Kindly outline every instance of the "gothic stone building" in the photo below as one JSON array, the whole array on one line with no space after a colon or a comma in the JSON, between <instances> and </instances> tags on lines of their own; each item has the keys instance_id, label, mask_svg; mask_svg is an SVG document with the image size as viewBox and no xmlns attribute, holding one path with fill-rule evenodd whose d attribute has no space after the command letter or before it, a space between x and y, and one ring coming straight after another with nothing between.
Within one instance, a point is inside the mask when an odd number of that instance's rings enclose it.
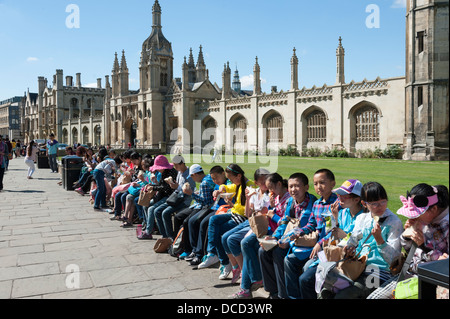
<instances>
[{"instance_id":1,"label":"gothic stone building","mask_svg":"<svg viewBox=\"0 0 450 319\"><path fill-rule=\"evenodd\" d=\"M449 1L429 0L407 0L406 29L406 86L405 143L406 149L404 159L424 160L437 159L449 159L449 22Z\"/></svg>"},{"instance_id":2,"label":"gothic stone building","mask_svg":"<svg viewBox=\"0 0 450 319\"><path fill-rule=\"evenodd\" d=\"M64 86L63 74L63 70L56 70L56 74L53 77L53 85L49 87L47 79L43 77L38 77L38 93L35 94L27 92L24 112L22 121L26 142L35 139L46 139L50 133L54 133L59 142L71 145L75 143L97 145L102 144L103 126L103 108L105 101L105 95L106 89L101 88L101 79L97 79L97 88L86 87L82 87L80 73L76 73L76 83L74 85L72 76L66 76L66 83Z\"/></svg>"},{"instance_id":3,"label":"gothic stone building","mask_svg":"<svg viewBox=\"0 0 450 319\"><path fill-rule=\"evenodd\" d=\"M112 91L105 104L106 144L121 148L131 143L138 147L153 148L168 146L167 152L187 151L192 148L198 152L204 146L230 149L257 150L286 148L291 146L300 151L312 147L325 148L342 147L353 153L358 149L385 148L390 145L403 145L405 122L405 77L345 82L344 62L345 52L340 38L336 54L337 58L336 83L329 85L299 89L299 61L294 50L290 63L291 71L291 85L288 91L273 90L269 95L261 91L261 69L257 57L254 66L254 86L251 92L241 91L238 79L231 82L231 72L228 62L224 66L221 87L210 81L201 46L196 64L191 50L182 67L182 78L174 78L172 45L162 33L160 4L156 0L153 7L153 23L151 35L143 42L140 65L140 89L136 92L129 91L128 70L123 52L120 66L116 53L112 73Z\"/></svg>"}]
</instances>

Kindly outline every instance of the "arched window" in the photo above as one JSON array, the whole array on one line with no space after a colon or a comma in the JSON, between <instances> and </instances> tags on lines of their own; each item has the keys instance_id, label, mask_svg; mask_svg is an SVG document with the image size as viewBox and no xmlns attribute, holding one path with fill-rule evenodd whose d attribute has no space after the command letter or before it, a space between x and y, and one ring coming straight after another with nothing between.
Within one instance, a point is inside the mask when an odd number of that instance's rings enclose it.
<instances>
[{"instance_id":1,"label":"arched window","mask_svg":"<svg viewBox=\"0 0 450 319\"><path fill-rule=\"evenodd\" d=\"M247 122L245 118L243 116L239 115L233 122L232 126L234 134L233 142L234 144L239 143L247 143Z\"/></svg>"},{"instance_id":2,"label":"arched window","mask_svg":"<svg viewBox=\"0 0 450 319\"><path fill-rule=\"evenodd\" d=\"M378 110L374 107L370 106L365 106L356 111L355 115L356 125L356 142L378 142L380 137L379 126L379 122L380 118Z\"/></svg>"},{"instance_id":3,"label":"arched window","mask_svg":"<svg viewBox=\"0 0 450 319\"><path fill-rule=\"evenodd\" d=\"M280 114L278 113L274 113L267 118L266 123L266 131L267 143L282 143L283 141L283 120Z\"/></svg>"},{"instance_id":4,"label":"arched window","mask_svg":"<svg viewBox=\"0 0 450 319\"><path fill-rule=\"evenodd\" d=\"M98 124L98 126L96 126L94 130L95 134L95 137L94 144L98 146L102 144L101 141L101 128Z\"/></svg>"},{"instance_id":5,"label":"arched window","mask_svg":"<svg viewBox=\"0 0 450 319\"><path fill-rule=\"evenodd\" d=\"M67 144L68 142L68 133L67 129L64 128L62 132L62 143Z\"/></svg>"},{"instance_id":6,"label":"arched window","mask_svg":"<svg viewBox=\"0 0 450 319\"><path fill-rule=\"evenodd\" d=\"M82 144L88 144L89 142L89 129L86 127L84 127L82 132L83 134L82 140Z\"/></svg>"},{"instance_id":7,"label":"arched window","mask_svg":"<svg viewBox=\"0 0 450 319\"><path fill-rule=\"evenodd\" d=\"M72 133L72 142L74 143L78 143L78 130L75 128L73 128Z\"/></svg>"},{"instance_id":8,"label":"arched window","mask_svg":"<svg viewBox=\"0 0 450 319\"><path fill-rule=\"evenodd\" d=\"M311 113L307 118L307 138L308 142L326 142L327 130L326 132L327 127L327 123L326 117L324 112L318 110Z\"/></svg>"}]
</instances>

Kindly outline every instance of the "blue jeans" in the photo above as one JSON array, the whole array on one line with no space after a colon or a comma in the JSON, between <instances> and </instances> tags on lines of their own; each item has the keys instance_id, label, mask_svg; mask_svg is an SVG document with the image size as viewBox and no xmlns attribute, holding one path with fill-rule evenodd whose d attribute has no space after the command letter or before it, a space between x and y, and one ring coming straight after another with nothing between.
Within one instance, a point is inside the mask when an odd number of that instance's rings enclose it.
<instances>
[{"instance_id":1,"label":"blue jeans","mask_svg":"<svg viewBox=\"0 0 450 319\"><path fill-rule=\"evenodd\" d=\"M126 198L128 194L128 192L124 192L126 193L117 193L114 199L114 216L120 216L122 212L126 205Z\"/></svg>"},{"instance_id":2,"label":"blue jeans","mask_svg":"<svg viewBox=\"0 0 450 319\"><path fill-rule=\"evenodd\" d=\"M284 267L285 281L286 291L289 299L300 299L301 297L300 289L299 284L299 278L303 271L303 267L309 259L307 258L302 260L298 259L293 253L286 256L284 260Z\"/></svg>"},{"instance_id":3,"label":"blue jeans","mask_svg":"<svg viewBox=\"0 0 450 319\"><path fill-rule=\"evenodd\" d=\"M146 225L145 230L147 234L151 234L153 231L155 223L155 209L164 204L165 204L168 197L167 196L162 198L159 201L154 203L148 208L146 216Z\"/></svg>"},{"instance_id":4,"label":"blue jeans","mask_svg":"<svg viewBox=\"0 0 450 319\"><path fill-rule=\"evenodd\" d=\"M222 244L221 237L224 234L228 231L237 226L237 223L231 218L231 212L226 214L216 215L211 217L209 221L208 234L208 246L207 251L210 252L216 251L220 261L222 265L228 265L229 259L226 253Z\"/></svg>"},{"instance_id":5,"label":"blue jeans","mask_svg":"<svg viewBox=\"0 0 450 319\"><path fill-rule=\"evenodd\" d=\"M135 200L135 205L138 215L141 220L144 220L145 216L145 214L144 207L140 205L138 205L139 197L140 196L136 196L134 202Z\"/></svg>"},{"instance_id":6,"label":"blue jeans","mask_svg":"<svg viewBox=\"0 0 450 319\"><path fill-rule=\"evenodd\" d=\"M244 238L245 235L249 232L250 228L248 219L225 233L222 237L222 245L224 248L224 250L227 254L231 254L236 257L241 255L241 242Z\"/></svg>"},{"instance_id":7,"label":"blue jeans","mask_svg":"<svg viewBox=\"0 0 450 319\"><path fill-rule=\"evenodd\" d=\"M172 215L177 212L181 211L188 206L182 203L175 207L172 207L165 202L154 210L156 222L158 226L159 231L164 238L170 238L174 239L176 236L174 232L172 220Z\"/></svg>"},{"instance_id":8,"label":"blue jeans","mask_svg":"<svg viewBox=\"0 0 450 319\"><path fill-rule=\"evenodd\" d=\"M299 285L300 299L317 299L317 294L315 290L316 274L317 265L315 266L304 270L304 271L300 276L298 280Z\"/></svg>"},{"instance_id":9,"label":"blue jeans","mask_svg":"<svg viewBox=\"0 0 450 319\"><path fill-rule=\"evenodd\" d=\"M57 154L48 154L49 165L52 172L57 172L58 170L57 162L56 160Z\"/></svg>"},{"instance_id":10,"label":"blue jeans","mask_svg":"<svg viewBox=\"0 0 450 319\"><path fill-rule=\"evenodd\" d=\"M94 170L93 173L94 180L96 181L97 187L97 191L95 196L94 207L95 208L106 207L106 189L105 182L104 177L105 179L105 174L103 171L99 170Z\"/></svg>"},{"instance_id":11,"label":"blue jeans","mask_svg":"<svg viewBox=\"0 0 450 319\"><path fill-rule=\"evenodd\" d=\"M241 247L243 258L243 268L241 271L241 288L246 289L250 289L252 283L257 282L262 280L262 276L260 263L258 258L259 242L256 236L253 232L252 234L244 238L241 242Z\"/></svg>"}]
</instances>

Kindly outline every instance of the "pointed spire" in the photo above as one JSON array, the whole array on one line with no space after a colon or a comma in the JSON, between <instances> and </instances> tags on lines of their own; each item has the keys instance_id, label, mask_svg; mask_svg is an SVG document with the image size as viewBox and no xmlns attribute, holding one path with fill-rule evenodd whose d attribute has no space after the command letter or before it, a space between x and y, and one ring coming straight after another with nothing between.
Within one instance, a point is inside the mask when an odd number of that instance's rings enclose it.
<instances>
[{"instance_id":1,"label":"pointed spire","mask_svg":"<svg viewBox=\"0 0 450 319\"><path fill-rule=\"evenodd\" d=\"M343 38L339 37L339 45L336 51L337 61L337 69L336 80L336 84L344 84L345 82L345 61L344 63L345 57L345 51L342 45L342 39Z\"/></svg>"},{"instance_id":2,"label":"pointed spire","mask_svg":"<svg viewBox=\"0 0 450 319\"><path fill-rule=\"evenodd\" d=\"M296 49L294 46L293 51L293 55L291 59L291 64L298 64L298 58L296 54Z\"/></svg>"},{"instance_id":3,"label":"pointed spire","mask_svg":"<svg viewBox=\"0 0 450 319\"><path fill-rule=\"evenodd\" d=\"M117 52L115 52L115 58L113 66L113 71L112 69L113 74L114 72L118 72L120 68L119 65Z\"/></svg>"},{"instance_id":4,"label":"pointed spire","mask_svg":"<svg viewBox=\"0 0 450 319\"><path fill-rule=\"evenodd\" d=\"M342 45L342 39L343 38L339 37L339 46L338 44L337 52L335 52L339 55L341 55L345 54L345 51Z\"/></svg>"},{"instance_id":5,"label":"pointed spire","mask_svg":"<svg viewBox=\"0 0 450 319\"><path fill-rule=\"evenodd\" d=\"M256 55L256 61L254 66L254 70L255 72L259 72L260 71L260 67L258 62L258 58Z\"/></svg>"},{"instance_id":6,"label":"pointed spire","mask_svg":"<svg viewBox=\"0 0 450 319\"><path fill-rule=\"evenodd\" d=\"M296 55L296 48L294 47L293 51L293 55L291 59L291 90L293 91L298 90L298 59Z\"/></svg>"},{"instance_id":7,"label":"pointed spire","mask_svg":"<svg viewBox=\"0 0 450 319\"><path fill-rule=\"evenodd\" d=\"M153 29L154 28L161 28L161 7L159 4L158 0L156 0L152 8Z\"/></svg>"},{"instance_id":8,"label":"pointed spire","mask_svg":"<svg viewBox=\"0 0 450 319\"><path fill-rule=\"evenodd\" d=\"M254 90L253 95L258 95L262 93L261 88L260 71L260 67L258 61L258 57L256 57L256 60L254 68Z\"/></svg>"},{"instance_id":9,"label":"pointed spire","mask_svg":"<svg viewBox=\"0 0 450 319\"><path fill-rule=\"evenodd\" d=\"M195 68L195 64L193 56L192 48L190 48L189 62L188 65L190 68Z\"/></svg>"},{"instance_id":10,"label":"pointed spire","mask_svg":"<svg viewBox=\"0 0 450 319\"><path fill-rule=\"evenodd\" d=\"M197 67L201 66L205 66L205 64L202 50L202 46L200 45L198 58L197 63Z\"/></svg>"},{"instance_id":11,"label":"pointed spire","mask_svg":"<svg viewBox=\"0 0 450 319\"><path fill-rule=\"evenodd\" d=\"M125 51L123 49L122 54L121 63L120 70L123 71L128 71L125 55Z\"/></svg>"}]
</instances>

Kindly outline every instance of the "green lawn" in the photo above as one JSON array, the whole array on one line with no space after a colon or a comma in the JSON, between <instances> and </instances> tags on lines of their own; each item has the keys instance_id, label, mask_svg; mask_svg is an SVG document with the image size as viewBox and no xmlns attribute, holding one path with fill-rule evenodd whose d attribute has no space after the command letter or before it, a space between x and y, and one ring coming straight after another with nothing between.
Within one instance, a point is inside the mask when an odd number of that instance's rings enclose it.
<instances>
[{"instance_id":1,"label":"green lawn","mask_svg":"<svg viewBox=\"0 0 450 319\"><path fill-rule=\"evenodd\" d=\"M215 165L220 165L225 168L229 163L235 163L241 166L246 173L247 177L253 179L253 174L256 169L262 167L275 171L287 179L292 173L301 172L307 175L310 180L310 192L316 195L312 183L312 179L315 171L324 168L330 169L335 174L337 187L348 179L359 179L363 184L372 181L376 181L383 185L388 193L389 201L388 208L395 213L401 206L399 195L406 195L406 191L419 183L426 183L432 185L442 184L449 187L449 162L419 162L395 160L345 158L318 158L284 157L250 158L246 156L224 156L216 163L211 163L211 157L196 155L184 155L187 162L193 164L201 164L206 173ZM404 222L405 219L400 216Z\"/></svg>"}]
</instances>

